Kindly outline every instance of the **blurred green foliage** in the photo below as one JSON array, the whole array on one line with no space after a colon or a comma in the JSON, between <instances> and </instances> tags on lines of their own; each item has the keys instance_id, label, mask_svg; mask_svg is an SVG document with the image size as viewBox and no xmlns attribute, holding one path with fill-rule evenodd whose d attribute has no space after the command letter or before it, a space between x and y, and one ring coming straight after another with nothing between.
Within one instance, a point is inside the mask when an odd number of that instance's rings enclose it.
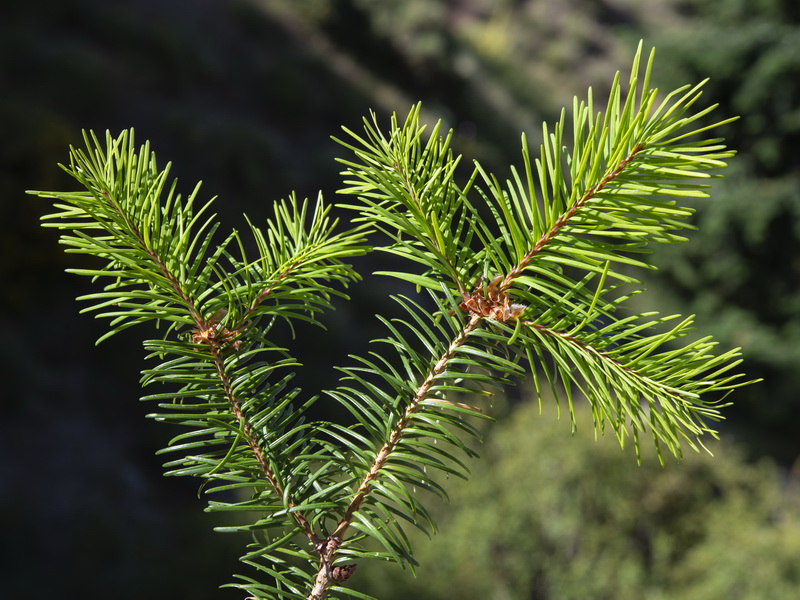
<instances>
[{"instance_id":1,"label":"blurred green foliage","mask_svg":"<svg viewBox=\"0 0 800 600\"><path fill-rule=\"evenodd\" d=\"M729 144L739 152L712 194L712 201L698 207L696 221L701 233L686 244L659 249L654 259L661 272L650 280L659 290L667 311L676 307L694 313L714 330L723 344L743 346L751 373L765 378L758 390L742 390L728 413L732 425L754 455L768 454L788 464L799 455L795 426L800 418L800 342L800 165L795 158L800 149L800 3L783 0L709 2L690 0L681 4L680 20L647 30L664 64L664 80L667 85L710 77L705 102L720 104L723 113L742 117L723 132Z\"/></svg>"},{"instance_id":2,"label":"blurred green foliage","mask_svg":"<svg viewBox=\"0 0 800 600\"><path fill-rule=\"evenodd\" d=\"M441 533L430 540L419 534L415 546L420 565L416 579L394 567L362 574L365 590L385 600L454 598L469 599L604 600L755 600L796 597L800 584L800 480L783 478L769 461L747 464L738 448L721 442L710 446L715 455L689 454L683 463L660 466L653 452L646 453L639 468L631 448L621 452L613 436L593 439L590 413L584 410L577 434L570 439L568 424L525 403L496 426L490 426L482 456L472 464L473 476L469 482L448 481L452 506L440 505L437 515Z\"/></svg>"}]
</instances>

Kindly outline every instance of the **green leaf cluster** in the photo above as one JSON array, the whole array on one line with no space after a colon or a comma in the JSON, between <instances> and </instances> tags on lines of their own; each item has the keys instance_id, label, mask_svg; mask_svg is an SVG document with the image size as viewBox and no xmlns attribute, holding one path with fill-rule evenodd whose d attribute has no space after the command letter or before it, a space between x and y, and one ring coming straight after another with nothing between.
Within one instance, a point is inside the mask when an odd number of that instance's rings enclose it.
<instances>
[{"instance_id":1,"label":"green leaf cluster","mask_svg":"<svg viewBox=\"0 0 800 600\"><path fill-rule=\"evenodd\" d=\"M166 169L160 170L147 143L136 151L132 131L101 141L87 134L85 150L72 149L68 171L85 189L80 192L37 192L57 202L45 225L60 228L67 251L88 254L104 261L101 267L74 271L105 282L102 291L82 297L98 316L110 319L109 335L145 321L165 325L162 337L144 342L154 366L143 372L142 385L162 384L144 399L158 406L152 417L182 427L167 448L167 474L200 477L212 511L253 513L256 519L221 530L248 532L253 540L243 560L262 573L260 579L240 575L236 585L258 598L361 596L345 585L357 565L371 557L415 567L408 527L430 534L436 529L422 492L448 497L436 473L466 477L476 419L487 418L485 407L468 403L531 374L539 403L548 388L565 400L573 423L578 397L588 400L598 434L610 428L623 445L631 437L638 451L642 432L679 457L683 443L697 449L719 415L722 394L740 385L737 350L715 353L712 338L690 336L691 318L622 311L643 286L629 269L649 266L641 257L650 242L677 242L690 212L679 201L706 195L704 180L732 154L717 140L698 136L711 127L696 125L711 109L694 110L700 86L677 90L661 99L649 85L653 54L642 69L639 50L626 86L618 75L603 111L596 111L592 97L573 106L572 139L567 139L565 112L552 130L544 127L544 143L535 159L523 136L522 162L504 181L475 164L461 184L461 167L439 122L427 134L417 106L383 132L373 114L361 133L344 130L345 208L355 212L352 228L340 232L324 201L280 201L263 228L248 221L248 236L234 231L218 240L218 223L208 201L197 208L198 188L184 201ZM395 295L402 317L382 320L386 332L374 350L341 367L341 384L321 396L344 407L353 418L346 424L310 418L308 410L318 400L290 384L296 360L269 335L275 322L312 322L357 275L346 260L369 251L366 235L379 234L387 241L378 248L406 265L382 274L418 287L419 296Z\"/></svg>"}]
</instances>

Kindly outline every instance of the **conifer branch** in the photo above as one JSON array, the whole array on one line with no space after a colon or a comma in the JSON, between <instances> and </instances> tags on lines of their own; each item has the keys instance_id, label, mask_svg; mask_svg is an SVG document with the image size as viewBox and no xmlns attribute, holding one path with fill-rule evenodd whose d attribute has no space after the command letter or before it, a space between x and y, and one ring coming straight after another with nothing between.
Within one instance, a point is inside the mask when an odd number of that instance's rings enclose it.
<instances>
[{"instance_id":1,"label":"conifer branch","mask_svg":"<svg viewBox=\"0 0 800 600\"><path fill-rule=\"evenodd\" d=\"M738 349L718 352L711 337L688 337L693 318L625 312L629 299L644 291L642 283L620 266L650 267L634 257L648 244L677 242L691 212L680 199L707 196L702 183L733 154L717 140L691 139L712 127L694 125L711 110L689 111L699 97L699 86L677 90L656 107L656 91L649 88L652 53L639 80L640 46L626 92L615 77L605 112L596 115L592 98L574 105L572 148L564 141L565 116L545 135L538 160L532 161L523 136L523 167L502 184L478 164L463 187L454 181L459 159L450 148L452 132L440 136L441 122L425 137L418 104L402 123L395 114L385 135L374 117L365 120L363 137L348 130L345 190L356 199L341 207L358 211L353 228L338 234L321 197L313 207L294 198L276 203L264 230L248 222L258 254L249 260L237 231L216 242L217 219L193 208L199 188L184 202L145 144L137 154L129 131L103 145L87 134L85 151L72 149L68 173L84 186L84 192L37 192L56 201L57 212L46 217L48 226L60 228L68 251L92 255L106 266L72 271L108 282L102 291L82 297L98 315L111 319L107 336L143 322L169 323L161 339L145 341L149 356L161 362L143 373L142 384L165 383L171 388L142 398L159 404L153 418L185 427L162 451L180 454L164 465L168 474L201 477L205 493L234 492L224 501L209 501L209 510L256 512L258 520L218 529L250 533L253 540L242 560L262 573L262 581L239 575L237 586L255 598L322 600L338 592L364 597L343 587L361 561L375 558L415 566L407 526L432 534L436 526L417 490L448 497L435 473L467 477L465 458L476 456L468 438L480 436L472 420L490 418L479 406L453 401L453 395L484 395L517 382L529 371L540 402L545 381L557 398L566 396L574 426L576 391L590 403L597 433L609 425L622 444L631 435L638 453L640 434L649 430L660 456L661 445L680 458L683 443L697 450L720 414L724 394L741 385ZM300 319L319 325L318 317L357 275L345 260L371 250L364 237L375 230L390 240L379 249L408 261L408 267L381 273L423 289L423 299L393 296L403 313L392 321L379 317L386 330L380 349L356 358L326 397L348 411L352 422L305 421L316 394L297 406L300 389L288 387L296 361L269 339L273 322Z\"/></svg>"},{"instance_id":2,"label":"conifer branch","mask_svg":"<svg viewBox=\"0 0 800 600\"><path fill-rule=\"evenodd\" d=\"M314 586L307 600L323 600L331 586L338 582L330 566L334 560L335 555L353 520L369 493L374 482L398 445L411 421L419 410L422 402L428 398L431 388L472 332L480 326L484 319L481 315L472 315L444 353L431 368L426 377L418 387L403 414L394 425L385 443L376 454L369 468L344 512L343 517L320 551L321 556L319 569Z\"/></svg>"},{"instance_id":3,"label":"conifer branch","mask_svg":"<svg viewBox=\"0 0 800 600\"><path fill-rule=\"evenodd\" d=\"M428 398L429 391L437 377L441 374L460 347L464 344L468 337L483 322L483 317L479 315L472 315L468 322L431 369L427 376L417 389L412 399L408 404L402 417L396 422L387 440L375 457L372 464L346 509L343 517L332 535L339 537L343 537L352 521L354 514L358 511L371 488L371 484L375 479L402 437L406 428L419 408L421 403Z\"/></svg>"},{"instance_id":4,"label":"conifer branch","mask_svg":"<svg viewBox=\"0 0 800 600\"><path fill-rule=\"evenodd\" d=\"M644 147L640 141L628 155L623 158L597 183L591 187L561 215L556 220L548 230L542 234L533 246L523 257L503 278L502 282L499 286L499 291L507 291L515 279L523 273L530 262L568 223L576 214L613 180L622 173L625 168L637 155Z\"/></svg>"},{"instance_id":5,"label":"conifer branch","mask_svg":"<svg viewBox=\"0 0 800 600\"><path fill-rule=\"evenodd\" d=\"M259 465L264 476L269 483L278 498L282 498L288 508L291 515L310 542L315 548L321 541L291 497L287 495L282 484L276 476L253 430L251 423L244 413L241 403L234 393L229 374L227 373L221 348L210 345L209 352L213 358L214 366L231 409L239 424L246 443Z\"/></svg>"},{"instance_id":6,"label":"conifer branch","mask_svg":"<svg viewBox=\"0 0 800 600\"><path fill-rule=\"evenodd\" d=\"M409 198L414 207L423 218L426 228L425 233L430 233L430 244L436 257L445 268L463 299L467 298L468 284L463 281L461 276L450 257L443 247L443 241L440 235L436 235L439 229L439 225L435 220L436 212L425 208L420 199L418 190L411 183L408 172L403 169L398 162L394 162L393 167L401 178L404 192ZM455 169L460 159L454 159L451 168ZM436 195L431 201L436 202Z\"/></svg>"},{"instance_id":7,"label":"conifer branch","mask_svg":"<svg viewBox=\"0 0 800 600\"><path fill-rule=\"evenodd\" d=\"M231 410L239 423L246 443L278 498L283 498L293 518L313 545L319 544L319 540L300 510L295 510L296 505L291 498L286 496L282 484L278 480L253 432L251 424L244 413L240 402L233 392L229 375L226 370L222 354L223 348L211 339L205 338L205 343L211 356L222 388ZM169 269L166 263L156 251L150 247L130 214L122 209L119 203L108 190L102 190L101 195L121 218L129 230L132 237L137 240L141 248L151 260L157 272L161 274L175 295L186 308L195 324L196 331L213 333L217 325L204 317L190 294L181 284L178 277ZM237 330L246 323L247 318L269 294L275 288L275 284L264 290L243 314L241 323ZM293 263L278 276L276 284L285 278L300 263L299 259Z\"/></svg>"}]
</instances>

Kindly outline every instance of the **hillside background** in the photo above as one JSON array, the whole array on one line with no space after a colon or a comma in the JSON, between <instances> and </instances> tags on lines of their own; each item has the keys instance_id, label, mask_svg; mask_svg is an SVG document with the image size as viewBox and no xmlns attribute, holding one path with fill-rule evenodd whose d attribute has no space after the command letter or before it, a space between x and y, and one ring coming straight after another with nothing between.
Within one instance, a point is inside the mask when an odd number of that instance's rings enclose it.
<instances>
[{"instance_id":1,"label":"hillside background","mask_svg":"<svg viewBox=\"0 0 800 600\"><path fill-rule=\"evenodd\" d=\"M104 325L79 314L75 297L90 290L89 283L62 273L72 263L37 219L49 208L23 191L72 188L55 164L67 160L69 144L80 145L82 129L114 132L133 126L140 141L149 140L163 164L170 160L185 192L202 178L205 197L220 196L215 208L231 227L266 217L272 201L290 194L333 199L340 184L333 136L374 110L383 117L421 100L427 115L454 128L456 150L501 174L517 159L521 131L536 141L543 120L551 122L591 85L600 98L617 70L627 70L639 39L657 48L655 83L663 91L710 77L702 102L719 104L716 117L742 116L723 133L738 153L708 201L697 206L698 231L687 244L657 249L646 301L660 310L697 314L697 324L725 347L742 346L747 374L765 381L735 394L714 460L699 456L663 469L579 434L575 439L551 411L532 417L524 389L497 403L498 427L487 431L486 455L469 485L455 488L452 507L440 507L442 534L433 544L419 540L423 565L416 583L408 573L363 574L361 586L390 597L444 598L455 580L463 587L458 597L558 600L573 598L721 599L740 589L740 598L793 597L800 593L800 462L800 244L800 4L792 0L446 0L29 0L0 7L0 201L6 224L0 237L0 365L4 390L0 395L0 507L4 515L0 580L8 598L237 598L233 591L216 589L240 569L241 540L210 533L219 517L202 513L194 481L163 480L157 451L172 433L143 418L149 408L136 402L142 359L139 331L93 346ZM370 275L329 318L330 340L316 334L298 351L321 388L335 383L334 373L313 366L362 348L383 305L388 283ZM504 449L508 438L525 442ZM374 271L373 256L361 266Z\"/></svg>"}]
</instances>

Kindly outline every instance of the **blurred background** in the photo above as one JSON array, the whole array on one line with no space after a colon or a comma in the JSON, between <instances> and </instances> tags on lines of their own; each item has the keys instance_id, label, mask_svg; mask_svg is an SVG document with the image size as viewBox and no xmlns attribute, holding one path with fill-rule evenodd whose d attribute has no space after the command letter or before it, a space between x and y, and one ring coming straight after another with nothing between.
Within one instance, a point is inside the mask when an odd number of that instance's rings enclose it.
<instances>
[{"instance_id":1,"label":"blurred background","mask_svg":"<svg viewBox=\"0 0 800 600\"><path fill-rule=\"evenodd\" d=\"M1 414L0 419L0 580L5 598L74 598L239 598L234 591L217 589L237 572L253 575L237 561L246 540L211 532L224 518L203 513L196 482L163 478L157 450L175 433L144 418L150 407L138 403L142 332L130 331L94 347L105 325L79 313L75 297L91 290L90 284L62 271L76 263L37 222L50 206L23 191L75 189L57 166L81 140L81 129L113 132L133 126L139 141L150 140L162 164L170 161L185 193L202 178L205 197L220 196L215 208L229 227L243 227L242 211L257 222L269 214L271 202L288 194L333 199L340 182L335 157L344 154L331 139L343 125L355 130L369 110L404 115L415 101L454 130L456 150L502 176L518 162L520 132L537 142L543 120L551 122L591 85L600 99L617 70L627 71L639 40L657 48L654 85L665 91L709 77L702 103L719 105L715 117L742 116L722 133L739 153L714 187L712 199L697 204L696 232L689 243L655 249L656 272L647 274L650 307L689 314L725 348L742 346L745 372L764 381L734 394L713 458L699 454L663 468L648 454L639 468L631 448L622 452L613 440L594 440L588 415L575 438L548 402L541 417L525 389L495 403L499 423L489 430L470 483L452 482L452 504L434 506L443 533L432 542L418 539L418 574L364 565L352 582L383 598L600 599L750 599L800 597L800 398L800 245L800 4L793 0L380 0L29 0L0 7L0 200L6 227L0 239ZM297 350L323 388L336 382L327 359L362 349L391 290L389 282L367 275L352 299L329 316L330 339L300 332ZM372 257L360 264L368 272L376 268Z\"/></svg>"}]
</instances>

